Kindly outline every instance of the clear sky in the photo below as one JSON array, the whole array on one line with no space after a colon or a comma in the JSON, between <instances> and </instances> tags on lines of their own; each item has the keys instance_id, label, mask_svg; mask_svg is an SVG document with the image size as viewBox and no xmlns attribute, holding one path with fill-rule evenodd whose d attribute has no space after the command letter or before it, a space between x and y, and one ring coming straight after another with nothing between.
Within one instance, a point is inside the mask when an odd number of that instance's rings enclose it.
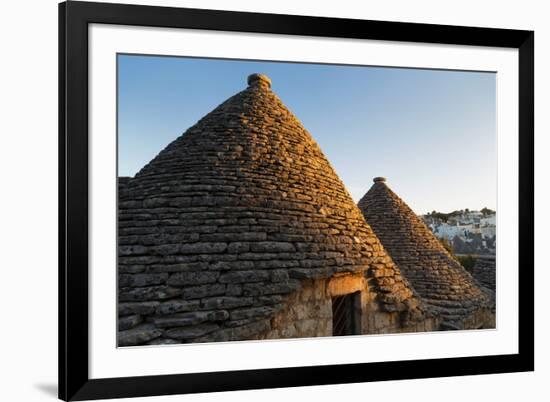
<instances>
[{"instance_id":1,"label":"clear sky","mask_svg":"<svg viewBox=\"0 0 550 402\"><path fill-rule=\"evenodd\" d=\"M118 142L119 176L132 176L168 144L223 101L246 87L246 79L249 74L258 72L268 75L273 83L272 88L311 133L356 201L369 189L375 176L386 176L388 185L418 214L434 210L448 212L458 209L496 208L496 75L492 73L310 64L119 55Z\"/></svg>"}]
</instances>

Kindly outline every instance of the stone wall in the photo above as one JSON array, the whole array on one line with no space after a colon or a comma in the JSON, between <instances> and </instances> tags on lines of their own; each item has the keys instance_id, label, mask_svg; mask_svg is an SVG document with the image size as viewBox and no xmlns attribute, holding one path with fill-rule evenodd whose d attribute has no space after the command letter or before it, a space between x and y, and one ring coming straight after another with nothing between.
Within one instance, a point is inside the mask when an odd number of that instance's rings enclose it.
<instances>
[{"instance_id":1,"label":"stone wall","mask_svg":"<svg viewBox=\"0 0 550 402\"><path fill-rule=\"evenodd\" d=\"M488 308L483 309L479 309L475 312L467 317L463 322L463 327L458 329L492 329L496 328L496 319L494 310Z\"/></svg>"},{"instance_id":2,"label":"stone wall","mask_svg":"<svg viewBox=\"0 0 550 402\"><path fill-rule=\"evenodd\" d=\"M362 274L344 274L328 279L306 279L302 281L300 289L288 296L282 305L280 296L273 296L272 306L242 305L242 299L236 298L225 300L227 308L214 311L204 310L199 300L174 300L119 303L119 346L142 344L153 345L179 343L183 341L202 342L241 340L275 339L332 336L332 297L358 292L360 296L360 334L374 334L431 331L438 330L439 322L436 318L427 316L422 319L411 322L406 320L407 315L400 311L389 312L381 308L376 299L376 293L369 290L369 280ZM236 323L220 331L215 331L221 322L227 320L228 316L232 316ZM179 339L172 339L174 330L179 333ZM236 305L230 305L231 299Z\"/></svg>"},{"instance_id":3,"label":"stone wall","mask_svg":"<svg viewBox=\"0 0 550 402\"><path fill-rule=\"evenodd\" d=\"M311 337L332 336L332 297L360 292L360 322L361 334L374 334L431 331L438 330L439 322L435 317L427 317L410 323L400 311L390 312L381 309L374 292L370 291L368 281L363 275L350 275L336 276L330 279L310 280L303 281L302 290L290 296L284 308L276 314L270 323L270 330L258 335L255 339L273 339Z\"/></svg>"},{"instance_id":4,"label":"stone wall","mask_svg":"<svg viewBox=\"0 0 550 402\"><path fill-rule=\"evenodd\" d=\"M477 256L475 264L472 270L472 274L476 280L486 287L495 292L496 286L496 263L495 256Z\"/></svg>"},{"instance_id":5,"label":"stone wall","mask_svg":"<svg viewBox=\"0 0 550 402\"><path fill-rule=\"evenodd\" d=\"M290 296L285 306L280 312L275 315L271 321L271 329L258 336L258 339L271 339L290 338L332 336L332 306L330 297L327 296L326 287L326 280L306 280L303 284L302 290Z\"/></svg>"}]
</instances>

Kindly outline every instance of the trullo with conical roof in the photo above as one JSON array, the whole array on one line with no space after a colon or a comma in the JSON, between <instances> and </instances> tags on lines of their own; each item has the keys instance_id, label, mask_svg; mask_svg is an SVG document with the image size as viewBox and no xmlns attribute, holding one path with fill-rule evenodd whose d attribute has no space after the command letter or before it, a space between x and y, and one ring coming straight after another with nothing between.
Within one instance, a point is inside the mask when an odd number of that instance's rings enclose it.
<instances>
[{"instance_id":1,"label":"trullo with conical roof","mask_svg":"<svg viewBox=\"0 0 550 402\"><path fill-rule=\"evenodd\" d=\"M422 300L442 317L441 329L461 329L494 328L494 301L492 293L480 285L443 246L426 225L402 199L390 189L384 177L377 177L369 190L357 204L382 244L405 277L418 293Z\"/></svg>"},{"instance_id":2,"label":"trullo with conical roof","mask_svg":"<svg viewBox=\"0 0 550 402\"><path fill-rule=\"evenodd\" d=\"M119 199L118 295L119 301L119 345L158 344L320 336L429 330L434 329L435 321L426 311L365 220L316 142L271 89L271 79L259 73L248 77L248 87L225 101L165 148L133 177L122 184Z\"/></svg>"}]
</instances>

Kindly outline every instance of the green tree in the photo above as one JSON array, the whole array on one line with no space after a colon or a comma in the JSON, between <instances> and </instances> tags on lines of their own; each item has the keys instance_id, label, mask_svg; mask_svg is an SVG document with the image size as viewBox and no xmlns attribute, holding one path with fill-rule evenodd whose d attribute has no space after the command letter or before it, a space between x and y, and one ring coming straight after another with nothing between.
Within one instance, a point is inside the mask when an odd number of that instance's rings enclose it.
<instances>
[{"instance_id":1,"label":"green tree","mask_svg":"<svg viewBox=\"0 0 550 402\"><path fill-rule=\"evenodd\" d=\"M471 255L467 255L465 256L458 256L457 258L460 263L468 272L473 273L473 269L475 265L477 259L473 256Z\"/></svg>"},{"instance_id":2,"label":"green tree","mask_svg":"<svg viewBox=\"0 0 550 402\"><path fill-rule=\"evenodd\" d=\"M482 208L480 212L484 215L482 216L486 216L490 215L495 214L495 211L492 210L486 207L485 207L483 208Z\"/></svg>"}]
</instances>

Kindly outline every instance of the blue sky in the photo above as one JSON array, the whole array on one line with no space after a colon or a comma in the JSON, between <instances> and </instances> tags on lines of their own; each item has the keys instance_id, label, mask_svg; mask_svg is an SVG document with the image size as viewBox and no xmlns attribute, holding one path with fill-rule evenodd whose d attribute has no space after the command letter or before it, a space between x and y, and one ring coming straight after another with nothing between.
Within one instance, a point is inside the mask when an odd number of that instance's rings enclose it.
<instances>
[{"instance_id":1,"label":"blue sky","mask_svg":"<svg viewBox=\"0 0 550 402\"><path fill-rule=\"evenodd\" d=\"M387 176L389 186L419 214L434 210L445 212L460 209L496 208L496 75L492 73L310 64L119 55L118 142L119 176L132 176L168 144L227 98L246 87L246 78L251 73L260 72L269 76L273 83L272 88L311 133L356 201L369 189L375 176Z\"/></svg>"}]
</instances>

